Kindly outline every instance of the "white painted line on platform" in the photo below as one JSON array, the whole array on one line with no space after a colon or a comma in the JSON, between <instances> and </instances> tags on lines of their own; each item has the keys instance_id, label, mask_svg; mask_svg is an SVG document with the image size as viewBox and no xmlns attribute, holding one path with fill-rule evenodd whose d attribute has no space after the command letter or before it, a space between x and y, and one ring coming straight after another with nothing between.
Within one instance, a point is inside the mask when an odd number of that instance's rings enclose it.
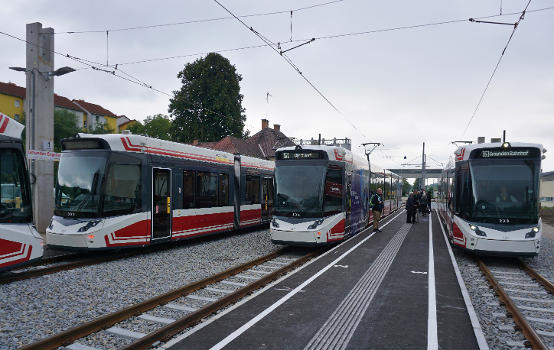
<instances>
[{"instance_id":1,"label":"white painted line on platform","mask_svg":"<svg viewBox=\"0 0 554 350\"><path fill-rule=\"evenodd\" d=\"M184 305L172 303L169 303L163 306L169 308L176 310L192 312L199 310L196 308Z\"/></svg>"},{"instance_id":2,"label":"white painted line on platform","mask_svg":"<svg viewBox=\"0 0 554 350\"><path fill-rule=\"evenodd\" d=\"M209 302L213 302L217 300L216 298L208 297L199 296L193 295L188 295L184 297L195 300L205 301Z\"/></svg>"},{"instance_id":3,"label":"white painted line on platform","mask_svg":"<svg viewBox=\"0 0 554 350\"><path fill-rule=\"evenodd\" d=\"M440 216L437 209L435 209L435 213L436 213L443 236L446 245L449 253L452 265L454 269L463 298L466 306L478 345L480 350L489 350L489 347L480 324L478 317L472 304L471 299L468 292L464 281L462 277L458 266L449 243L444 229L440 220ZM487 305L497 306L499 303L490 303Z\"/></svg>"},{"instance_id":4,"label":"white painted line on platform","mask_svg":"<svg viewBox=\"0 0 554 350\"><path fill-rule=\"evenodd\" d=\"M176 321L175 319L166 318L162 317L159 317L147 314L143 314L139 316L138 317L142 319L159 323L168 324L172 323Z\"/></svg>"},{"instance_id":5,"label":"white painted line on platform","mask_svg":"<svg viewBox=\"0 0 554 350\"><path fill-rule=\"evenodd\" d=\"M67 349L74 350L100 350L100 349L76 342L66 347Z\"/></svg>"},{"instance_id":6,"label":"white painted line on platform","mask_svg":"<svg viewBox=\"0 0 554 350\"><path fill-rule=\"evenodd\" d=\"M372 233L333 261L304 282L295 288L269 307L256 316L215 345L209 349L212 350L219 350L221 349L239 336L258 322L292 297L311 283L325 272L351 253L368 240L375 234ZM383 228L393 220L382 226ZM403 213L401 211L395 218Z\"/></svg>"},{"instance_id":7,"label":"white painted line on platform","mask_svg":"<svg viewBox=\"0 0 554 350\"><path fill-rule=\"evenodd\" d=\"M212 317L205 322L200 323L187 332L161 345L158 349L168 349L172 347L193 334L214 322L220 318L231 312L270 289L316 262L330 254L335 253L337 249L341 248L343 244L347 243L349 241L341 242L341 243L319 256L311 260L290 273L283 276L267 285L245 298L228 308ZM406 210L402 209L399 213L382 226L382 228L386 226L403 213ZM366 240L372 237L375 233L370 233L370 235L363 240ZM361 231L360 234L370 229L372 227L369 227ZM227 281L221 281L221 283L225 283ZM304 292L304 290L300 290L300 292Z\"/></svg>"},{"instance_id":8,"label":"white painted line on platform","mask_svg":"<svg viewBox=\"0 0 554 350\"><path fill-rule=\"evenodd\" d=\"M433 236L432 227L432 214L429 218L429 233L428 237L429 241L428 283L428 319L427 342L427 350L438 350L439 346L438 341L437 320L436 297L435 275L434 262Z\"/></svg>"},{"instance_id":9,"label":"white painted line on platform","mask_svg":"<svg viewBox=\"0 0 554 350\"><path fill-rule=\"evenodd\" d=\"M109 328L105 330L109 332L118 335L131 338L139 339L145 336L146 334L144 333L132 331L118 327L114 327Z\"/></svg>"}]
</instances>

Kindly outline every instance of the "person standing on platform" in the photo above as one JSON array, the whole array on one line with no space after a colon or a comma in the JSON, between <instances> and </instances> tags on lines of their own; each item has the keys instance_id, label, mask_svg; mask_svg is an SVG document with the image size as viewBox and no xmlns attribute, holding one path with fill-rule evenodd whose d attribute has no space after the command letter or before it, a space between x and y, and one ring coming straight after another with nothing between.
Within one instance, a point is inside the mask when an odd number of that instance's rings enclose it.
<instances>
[{"instance_id":1,"label":"person standing on platform","mask_svg":"<svg viewBox=\"0 0 554 350\"><path fill-rule=\"evenodd\" d=\"M413 192L412 194L411 192L406 202L407 218L407 223L412 223L414 222L415 206L415 200Z\"/></svg>"},{"instance_id":2,"label":"person standing on platform","mask_svg":"<svg viewBox=\"0 0 554 350\"><path fill-rule=\"evenodd\" d=\"M377 193L373 195L370 201L370 205L372 209L373 215L373 231L376 232L382 232L379 228L379 223L384 206L384 205L382 197L382 189L378 187L377 192Z\"/></svg>"}]
</instances>

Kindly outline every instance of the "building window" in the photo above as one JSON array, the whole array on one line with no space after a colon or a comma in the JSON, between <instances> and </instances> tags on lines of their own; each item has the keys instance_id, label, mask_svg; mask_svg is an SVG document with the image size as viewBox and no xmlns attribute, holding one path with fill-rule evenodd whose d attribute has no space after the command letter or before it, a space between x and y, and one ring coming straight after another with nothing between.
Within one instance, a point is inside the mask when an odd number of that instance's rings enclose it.
<instances>
[{"instance_id":1,"label":"building window","mask_svg":"<svg viewBox=\"0 0 554 350\"><path fill-rule=\"evenodd\" d=\"M20 120L20 118L19 114L15 114L14 117L15 120L18 121Z\"/></svg>"},{"instance_id":2,"label":"building window","mask_svg":"<svg viewBox=\"0 0 554 350\"><path fill-rule=\"evenodd\" d=\"M19 100L15 100L14 102L14 106L17 108L21 107L20 106L20 104Z\"/></svg>"}]
</instances>

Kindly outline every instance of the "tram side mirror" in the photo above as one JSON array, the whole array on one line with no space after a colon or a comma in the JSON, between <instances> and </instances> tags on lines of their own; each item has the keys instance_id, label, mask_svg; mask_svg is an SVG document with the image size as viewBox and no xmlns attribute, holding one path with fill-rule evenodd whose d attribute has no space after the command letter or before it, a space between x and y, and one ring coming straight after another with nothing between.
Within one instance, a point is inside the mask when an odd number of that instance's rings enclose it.
<instances>
[{"instance_id":1,"label":"tram side mirror","mask_svg":"<svg viewBox=\"0 0 554 350\"><path fill-rule=\"evenodd\" d=\"M36 175L32 173L29 173L30 182L31 184L35 184L36 182Z\"/></svg>"}]
</instances>

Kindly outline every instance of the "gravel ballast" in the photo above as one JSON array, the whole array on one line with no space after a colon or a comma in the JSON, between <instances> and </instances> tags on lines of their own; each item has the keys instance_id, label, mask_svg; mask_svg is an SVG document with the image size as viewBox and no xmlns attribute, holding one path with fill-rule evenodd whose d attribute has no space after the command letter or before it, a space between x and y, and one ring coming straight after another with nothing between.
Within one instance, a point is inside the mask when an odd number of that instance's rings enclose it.
<instances>
[{"instance_id":1,"label":"gravel ballast","mask_svg":"<svg viewBox=\"0 0 554 350\"><path fill-rule=\"evenodd\" d=\"M15 282L0 286L0 293L3 302L0 308L0 349L15 349L95 318L145 300L273 252L282 248L271 243L268 229L261 230L226 236L216 240L193 242L167 250L67 271L28 280Z\"/></svg>"},{"instance_id":2,"label":"gravel ballast","mask_svg":"<svg viewBox=\"0 0 554 350\"><path fill-rule=\"evenodd\" d=\"M456 260L477 314L486 339L490 349L525 349L524 342L525 341L520 332L516 331L515 324L510 317L507 317L506 310L499 302L493 291L489 289L489 284L478 267L472 255L460 249L453 249ZM552 281L552 274L554 262L554 243L552 239L543 236L541 240L541 250L537 256L533 258L525 258L523 260L545 277ZM552 318L552 315L544 315L548 319ZM519 287L523 293L526 288Z\"/></svg>"}]
</instances>

